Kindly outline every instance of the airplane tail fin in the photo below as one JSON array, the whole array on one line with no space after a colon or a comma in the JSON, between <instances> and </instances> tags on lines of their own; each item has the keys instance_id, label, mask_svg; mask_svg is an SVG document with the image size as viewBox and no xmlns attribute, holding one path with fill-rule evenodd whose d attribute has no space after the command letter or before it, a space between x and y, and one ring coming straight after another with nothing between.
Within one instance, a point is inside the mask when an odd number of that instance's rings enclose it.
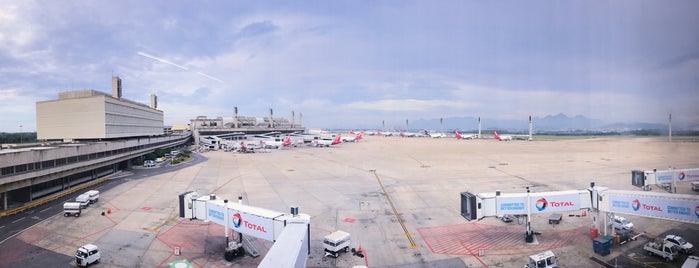
<instances>
[{"instance_id":1,"label":"airplane tail fin","mask_svg":"<svg viewBox=\"0 0 699 268\"><path fill-rule=\"evenodd\" d=\"M338 134L336 138L335 139L331 144L333 145L341 143L341 134Z\"/></svg>"},{"instance_id":2,"label":"airplane tail fin","mask_svg":"<svg viewBox=\"0 0 699 268\"><path fill-rule=\"evenodd\" d=\"M290 136L287 136L285 140L282 142L282 146L287 146L291 145Z\"/></svg>"},{"instance_id":3,"label":"airplane tail fin","mask_svg":"<svg viewBox=\"0 0 699 268\"><path fill-rule=\"evenodd\" d=\"M461 139L463 138L462 135L460 135L456 129L454 130L455 136L457 139Z\"/></svg>"},{"instance_id":4,"label":"airplane tail fin","mask_svg":"<svg viewBox=\"0 0 699 268\"><path fill-rule=\"evenodd\" d=\"M500 136L498 135L496 131L494 131L494 138L499 141L500 141L502 140Z\"/></svg>"}]
</instances>

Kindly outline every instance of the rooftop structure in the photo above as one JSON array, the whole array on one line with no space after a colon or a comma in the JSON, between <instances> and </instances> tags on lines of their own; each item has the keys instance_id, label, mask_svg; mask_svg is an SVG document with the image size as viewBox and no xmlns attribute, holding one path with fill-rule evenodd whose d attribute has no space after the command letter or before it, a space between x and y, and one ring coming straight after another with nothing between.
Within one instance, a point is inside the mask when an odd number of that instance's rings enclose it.
<instances>
[{"instance_id":1,"label":"rooftop structure","mask_svg":"<svg viewBox=\"0 0 699 268\"><path fill-rule=\"evenodd\" d=\"M155 95L151 96L151 106L121 98L121 79L115 76L112 80L113 84L113 95L90 89L65 92L60 92L58 100L41 101L36 103L37 125L37 140L62 140L67 141L104 139L163 135L163 111L157 110L157 101Z\"/></svg>"}]
</instances>

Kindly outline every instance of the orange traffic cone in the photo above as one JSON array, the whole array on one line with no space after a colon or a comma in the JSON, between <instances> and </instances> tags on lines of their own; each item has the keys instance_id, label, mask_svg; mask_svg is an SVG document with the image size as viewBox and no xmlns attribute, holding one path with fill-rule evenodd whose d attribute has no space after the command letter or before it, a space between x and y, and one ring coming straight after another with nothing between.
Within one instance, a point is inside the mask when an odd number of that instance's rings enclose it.
<instances>
[{"instance_id":1,"label":"orange traffic cone","mask_svg":"<svg viewBox=\"0 0 699 268\"><path fill-rule=\"evenodd\" d=\"M357 250L357 253L362 253L362 249L361 245L360 245Z\"/></svg>"},{"instance_id":2,"label":"orange traffic cone","mask_svg":"<svg viewBox=\"0 0 699 268\"><path fill-rule=\"evenodd\" d=\"M110 214L111 214L112 210L111 212L111 208L108 208L107 213Z\"/></svg>"},{"instance_id":3,"label":"orange traffic cone","mask_svg":"<svg viewBox=\"0 0 699 268\"><path fill-rule=\"evenodd\" d=\"M585 217L586 215L586 211L583 210L582 212L582 216Z\"/></svg>"}]
</instances>

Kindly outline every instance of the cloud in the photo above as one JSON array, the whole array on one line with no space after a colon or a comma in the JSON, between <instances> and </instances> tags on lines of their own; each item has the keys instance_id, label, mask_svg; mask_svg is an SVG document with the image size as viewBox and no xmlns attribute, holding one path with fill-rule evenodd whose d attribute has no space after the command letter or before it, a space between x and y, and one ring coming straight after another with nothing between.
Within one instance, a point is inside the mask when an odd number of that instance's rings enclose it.
<instances>
[{"instance_id":1,"label":"cloud","mask_svg":"<svg viewBox=\"0 0 699 268\"><path fill-rule=\"evenodd\" d=\"M384 99L386 100L368 101L361 101L353 102L343 105L343 108L350 109L370 110L381 111L424 111L438 109L463 108L469 105L461 101L441 100L429 100L407 99Z\"/></svg>"}]
</instances>

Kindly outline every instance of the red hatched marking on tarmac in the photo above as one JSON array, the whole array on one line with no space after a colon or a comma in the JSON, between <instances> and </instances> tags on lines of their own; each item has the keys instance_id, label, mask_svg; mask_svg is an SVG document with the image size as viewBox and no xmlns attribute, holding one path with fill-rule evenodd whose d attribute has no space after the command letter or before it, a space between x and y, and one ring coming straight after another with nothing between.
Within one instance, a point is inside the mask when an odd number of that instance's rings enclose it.
<instances>
[{"instance_id":1,"label":"red hatched marking on tarmac","mask_svg":"<svg viewBox=\"0 0 699 268\"><path fill-rule=\"evenodd\" d=\"M485 255L503 255L531 253L579 244L589 243L588 230L584 227L566 230L548 230L537 236L538 244L534 245L527 244L524 240L524 226L493 226L474 223L464 224L418 228L418 232L433 253L455 255L473 255L481 249L485 251Z\"/></svg>"},{"instance_id":2,"label":"red hatched marking on tarmac","mask_svg":"<svg viewBox=\"0 0 699 268\"><path fill-rule=\"evenodd\" d=\"M153 208L149 207L145 206L147 207L142 207L141 210L148 211L153 210L151 209Z\"/></svg>"},{"instance_id":3,"label":"red hatched marking on tarmac","mask_svg":"<svg viewBox=\"0 0 699 268\"><path fill-rule=\"evenodd\" d=\"M356 222L356 219L354 218L346 218L342 221L349 223L353 223Z\"/></svg>"}]
</instances>

